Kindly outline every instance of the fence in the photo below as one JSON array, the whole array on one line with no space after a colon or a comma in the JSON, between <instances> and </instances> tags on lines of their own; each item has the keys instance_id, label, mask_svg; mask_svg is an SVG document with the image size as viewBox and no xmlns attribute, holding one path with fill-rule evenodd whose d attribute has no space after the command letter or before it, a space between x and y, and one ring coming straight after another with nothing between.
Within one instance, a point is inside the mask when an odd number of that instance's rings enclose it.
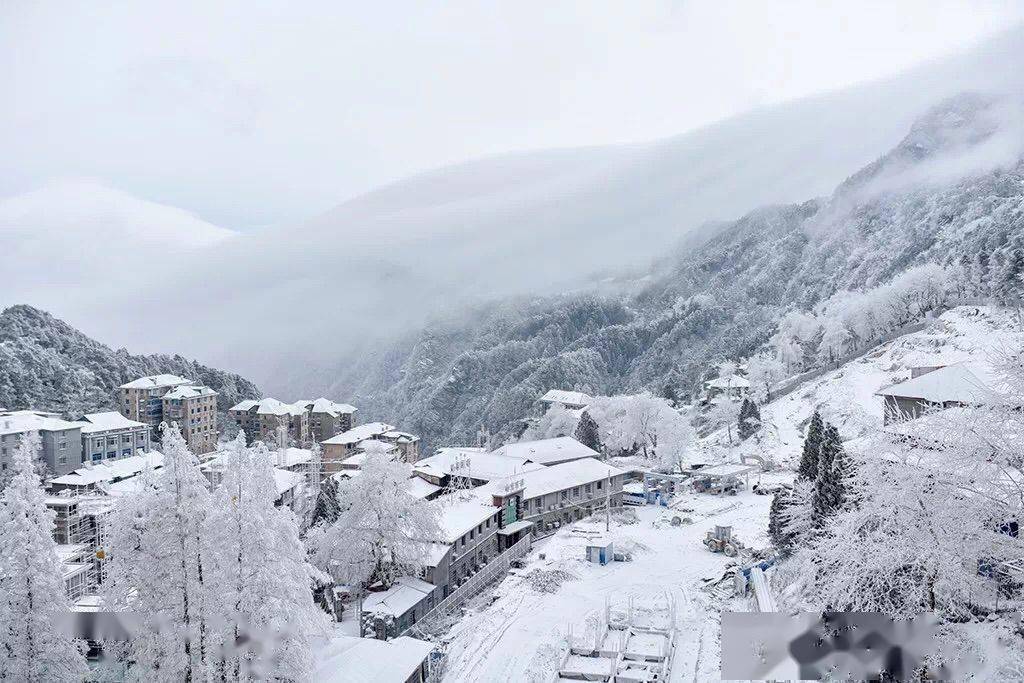
<instances>
[{"instance_id":1,"label":"fence","mask_svg":"<svg viewBox=\"0 0 1024 683\"><path fill-rule=\"evenodd\" d=\"M452 592L419 620L399 635L410 635L414 631L420 634L425 634L432 622L438 621L451 614L468 600L478 595L496 580L506 574L512 561L524 555L530 550L532 543L531 535L527 535L491 561L481 570Z\"/></svg>"}]
</instances>

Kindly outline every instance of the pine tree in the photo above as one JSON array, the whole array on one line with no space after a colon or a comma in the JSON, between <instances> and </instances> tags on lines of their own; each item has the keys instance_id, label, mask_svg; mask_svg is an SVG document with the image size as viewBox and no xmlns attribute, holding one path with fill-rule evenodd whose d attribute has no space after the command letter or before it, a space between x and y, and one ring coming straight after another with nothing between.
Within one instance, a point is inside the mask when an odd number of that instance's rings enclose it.
<instances>
[{"instance_id":1,"label":"pine tree","mask_svg":"<svg viewBox=\"0 0 1024 683\"><path fill-rule=\"evenodd\" d=\"M217 619L216 583L211 574L212 545L207 520L212 507L206 479L176 425L162 425L164 466L157 474L145 475L140 492L120 499L107 533L111 553L103 596L106 610L132 612L139 619L129 641L109 644L112 649L120 649L122 659L131 663L127 679L142 681L200 681L212 677L215 664L215 650L219 648L212 625Z\"/></svg>"},{"instance_id":2,"label":"pine tree","mask_svg":"<svg viewBox=\"0 0 1024 683\"><path fill-rule=\"evenodd\" d=\"M340 513L340 507L338 499L338 488L337 481L332 477L328 477L320 486L312 516L311 526L322 525L329 525L336 521Z\"/></svg>"},{"instance_id":3,"label":"pine tree","mask_svg":"<svg viewBox=\"0 0 1024 683\"><path fill-rule=\"evenodd\" d=\"M760 414L757 405L750 398L745 398L740 409L738 431L740 440L744 440L748 438L756 432L760 426Z\"/></svg>"},{"instance_id":4,"label":"pine tree","mask_svg":"<svg viewBox=\"0 0 1024 683\"><path fill-rule=\"evenodd\" d=\"M813 482L818 478L818 461L820 452L823 428L823 423L819 412L815 411L810 421L804 442L802 454L798 470L798 477Z\"/></svg>"},{"instance_id":5,"label":"pine tree","mask_svg":"<svg viewBox=\"0 0 1024 683\"><path fill-rule=\"evenodd\" d=\"M600 453L603 449L600 437L600 431L597 423L588 411L584 410L580 418L574 434L575 439L586 446Z\"/></svg>"},{"instance_id":6,"label":"pine tree","mask_svg":"<svg viewBox=\"0 0 1024 683\"><path fill-rule=\"evenodd\" d=\"M838 473L834 465L837 456L842 458L843 449L838 432L835 426L830 423L826 423L823 432L818 463L818 470L812 504L815 526L819 527L823 525L826 519L834 514L838 507L838 502L842 497L841 489L843 485L838 479Z\"/></svg>"},{"instance_id":7,"label":"pine tree","mask_svg":"<svg viewBox=\"0 0 1024 683\"><path fill-rule=\"evenodd\" d=\"M314 604L310 587L319 572L306 563L306 553L300 542L298 523L290 509L275 507L276 491L271 454L261 441L248 449L241 434L221 452L223 472L220 484L213 496L213 509L206 523L212 543L209 582L213 586L219 614L224 620L218 640L224 649L216 658L219 680L307 680L312 674L311 640L325 631L324 617Z\"/></svg>"},{"instance_id":8,"label":"pine tree","mask_svg":"<svg viewBox=\"0 0 1024 683\"><path fill-rule=\"evenodd\" d=\"M779 491L773 498L769 513L768 534L773 544L782 556L790 554L792 543L792 535L787 531L784 515L789 502L788 494Z\"/></svg>"},{"instance_id":9,"label":"pine tree","mask_svg":"<svg viewBox=\"0 0 1024 683\"><path fill-rule=\"evenodd\" d=\"M0 500L0 536L3 540L3 550L0 554L0 680L42 683L83 680L87 670L80 643L62 633L56 622L70 611L53 533L55 513L46 507L40 479L34 467L39 447L38 434L23 437L13 456L14 474Z\"/></svg>"},{"instance_id":10,"label":"pine tree","mask_svg":"<svg viewBox=\"0 0 1024 683\"><path fill-rule=\"evenodd\" d=\"M853 479L855 472L855 466L851 457L840 444L832 462L832 478L834 487L831 499L831 503L834 511L839 511L855 507L857 503L854 492Z\"/></svg>"},{"instance_id":11,"label":"pine tree","mask_svg":"<svg viewBox=\"0 0 1024 683\"><path fill-rule=\"evenodd\" d=\"M669 401L672 407L677 407L679 402L679 398L677 393L675 389L671 384L667 384L663 389L662 395Z\"/></svg>"}]
</instances>

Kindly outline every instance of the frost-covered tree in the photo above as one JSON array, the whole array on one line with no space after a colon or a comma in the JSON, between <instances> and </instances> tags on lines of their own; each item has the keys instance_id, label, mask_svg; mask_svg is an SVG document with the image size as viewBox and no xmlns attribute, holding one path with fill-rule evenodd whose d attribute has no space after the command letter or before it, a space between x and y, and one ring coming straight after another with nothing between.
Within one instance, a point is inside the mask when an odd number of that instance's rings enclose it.
<instances>
[{"instance_id":1,"label":"frost-covered tree","mask_svg":"<svg viewBox=\"0 0 1024 683\"><path fill-rule=\"evenodd\" d=\"M786 508L789 502L789 493L779 492L774 495L769 512L768 534L774 547L783 555L789 554L792 544L792 534L788 531L785 516Z\"/></svg>"},{"instance_id":2,"label":"frost-covered tree","mask_svg":"<svg viewBox=\"0 0 1024 683\"><path fill-rule=\"evenodd\" d=\"M600 428L594 419L590 416L589 411L584 410L580 418L575 431L573 435L576 440L599 453L603 451L603 446L600 436Z\"/></svg>"},{"instance_id":3,"label":"frost-covered tree","mask_svg":"<svg viewBox=\"0 0 1024 683\"><path fill-rule=\"evenodd\" d=\"M133 613L138 622L127 643L107 643L128 664L127 677L135 681L200 681L213 676L219 643L217 628L219 603L211 566L214 551L208 519L212 508L210 492L195 455L190 451L176 424L163 427L164 467L157 473L145 476L139 492L122 498L113 514L108 534L110 553L103 593L104 605L109 611Z\"/></svg>"},{"instance_id":4,"label":"frost-covered tree","mask_svg":"<svg viewBox=\"0 0 1024 683\"><path fill-rule=\"evenodd\" d=\"M725 428L729 445L733 443L733 433L740 419L740 405L726 397L719 397L712 400L702 415L705 422L711 430Z\"/></svg>"},{"instance_id":5,"label":"frost-covered tree","mask_svg":"<svg viewBox=\"0 0 1024 683\"><path fill-rule=\"evenodd\" d=\"M760 412L756 404L748 398L744 398L739 411L738 432L740 440L745 440L751 436L760 428L761 422Z\"/></svg>"},{"instance_id":6,"label":"frost-covered tree","mask_svg":"<svg viewBox=\"0 0 1024 683\"><path fill-rule=\"evenodd\" d=\"M843 496L842 489L843 483L834 468L835 460L843 450L842 444L837 429L830 423L825 423L822 435L817 464L812 505L815 527L822 527L826 520L836 512L839 502Z\"/></svg>"},{"instance_id":7,"label":"frost-covered tree","mask_svg":"<svg viewBox=\"0 0 1024 683\"><path fill-rule=\"evenodd\" d=\"M425 567L431 544L442 539L438 509L435 503L416 498L408 492L408 480L412 475L411 466L389 459L383 445L373 442L367 445L360 476L340 483L338 495L341 509L338 519L332 525L313 528L306 536L317 566L337 580L350 585L368 585L378 582L387 587L402 575L417 575Z\"/></svg>"},{"instance_id":8,"label":"frost-covered tree","mask_svg":"<svg viewBox=\"0 0 1024 683\"><path fill-rule=\"evenodd\" d=\"M600 429L600 441L611 454L638 454L649 460L669 465L680 462L692 442L693 434L688 418L671 407L666 400L645 392L640 394L596 398L587 409Z\"/></svg>"},{"instance_id":9,"label":"frost-covered tree","mask_svg":"<svg viewBox=\"0 0 1024 683\"><path fill-rule=\"evenodd\" d=\"M73 682L83 680L87 670L81 643L64 634L59 620L71 612L53 534L55 513L46 507L41 481L34 467L40 448L39 435L23 436L13 455L14 475L0 497L0 536L3 540L3 550L0 554L0 681L15 681L28 683Z\"/></svg>"},{"instance_id":10,"label":"frost-covered tree","mask_svg":"<svg viewBox=\"0 0 1024 683\"><path fill-rule=\"evenodd\" d=\"M762 404L772 401L771 389L785 377L785 369L783 363L773 356L764 352L751 357L747 362L748 370L748 377L751 387L751 395L754 400Z\"/></svg>"},{"instance_id":11,"label":"frost-covered tree","mask_svg":"<svg viewBox=\"0 0 1024 683\"><path fill-rule=\"evenodd\" d=\"M538 440L572 435L575 431L579 422L579 413L567 409L560 404L553 404L536 423L527 428L520 440Z\"/></svg>"},{"instance_id":12,"label":"frost-covered tree","mask_svg":"<svg viewBox=\"0 0 1024 683\"><path fill-rule=\"evenodd\" d=\"M325 633L324 616L313 603L311 587L319 572L306 562L306 553L299 539L299 525L290 509L275 506L276 491L271 454L261 441L247 448L244 435L240 433L221 453L223 468L221 481L213 497L213 510L207 519L208 535L212 542L208 577L222 622L218 626L221 652L216 658L218 680L304 680L312 676L313 662L311 640Z\"/></svg>"},{"instance_id":13,"label":"frost-covered tree","mask_svg":"<svg viewBox=\"0 0 1024 683\"><path fill-rule=\"evenodd\" d=\"M812 482L817 479L818 471L818 464L824 428L823 421L817 409L813 414L807 429L797 473L799 478Z\"/></svg>"}]
</instances>

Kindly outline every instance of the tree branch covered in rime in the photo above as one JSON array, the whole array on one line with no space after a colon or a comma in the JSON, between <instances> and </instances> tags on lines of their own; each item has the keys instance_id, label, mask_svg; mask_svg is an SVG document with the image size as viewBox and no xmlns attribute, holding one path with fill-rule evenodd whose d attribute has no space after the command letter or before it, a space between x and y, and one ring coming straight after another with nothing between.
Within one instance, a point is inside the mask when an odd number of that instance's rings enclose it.
<instances>
[{"instance_id":1,"label":"tree branch covered in rime","mask_svg":"<svg viewBox=\"0 0 1024 683\"><path fill-rule=\"evenodd\" d=\"M408 492L408 481L412 474L411 466L391 459L382 443L370 442L366 445L366 456L358 477L340 482L338 486L339 514L335 523L311 529L306 538L316 565L340 582L352 585L369 585L377 581L388 587L401 575L417 575L426 567L432 543L441 542L443 537L437 508L433 503L416 498Z\"/></svg>"},{"instance_id":2,"label":"tree branch covered in rime","mask_svg":"<svg viewBox=\"0 0 1024 683\"><path fill-rule=\"evenodd\" d=\"M61 618L70 614L70 604L66 596L60 561L53 535L55 513L46 507L45 495L34 466L41 449L38 433L22 437L13 454L14 475L0 497L0 536L3 540L3 551L0 555L0 681L16 681L28 683L72 682L83 680L87 671L82 643L64 635L59 626Z\"/></svg>"},{"instance_id":3,"label":"tree branch covered in rime","mask_svg":"<svg viewBox=\"0 0 1024 683\"><path fill-rule=\"evenodd\" d=\"M520 440L524 441L545 439L566 436L573 436L579 423L580 419L578 412L568 410L560 404L552 404L540 419L525 430Z\"/></svg>"},{"instance_id":4,"label":"tree branch covered in rime","mask_svg":"<svg viewBox=\"0 0 1024 683\"><path fill-rule=\"evenodd\" d=\"M790 311L782 319L770 343L778 359L791 373L830 363L848 354L873 345L883 337L939 308L956 292L956 280L951 270L935 264L925 264L905 271L886 284L862 291L839 291L815 307L813 312Z\"/></svg>"},{"instance_id":5,"label":"tree branch covered in rime","mask_svg":"<svg viewBox=\"0 0 1024 683\"><path fill-rule=\"evenodd\" d=\"M960 408L935 412L882 431L858 446L853 468L844 464L849 455L836 456L835 463L848 476L847 494L838 513L826 519L819 533L805 536L786 571L794 577L803 608L882 612L901 619L932 609L954 620L968 616L976 606L990 604L996 588L994 581L978 569L1021 556L1020 541L1000 531L1000 526L1019 518L1024 505L1021 495L1024 418L1019 411L999 406Z\"/></svg>"},{"instance_id":6,"label":"tree branch covered in rime","mask_svg":"<svg viewBox=\"0 0 1024 683\"><path fill-rule=\"evenodd\" d=\"M221 644L213 625L218 619L218 606L214 593L217 587L212 572L213 545L208 520L213 506L207 482L176 424L162 426L164 467L157 475L145 475L142 491L123 499L115 510L108 535L111 558L108 564L108 579L104 584L104 604L108 610L130 612L140 620L128 643L110 643L112 649L121 649L121 661L131 662L126 673L131 681L182 681L203 680L213 675L216 667L215 653Z\"/></svg>"},{"instance_id":7,"label":"tree branch covered in rime","mask_svg":"<svg viewBox=\"0 0 1024 683\"><path fill-rule=\"evenodd\" d=\"M247 448L244 435L240 434L220 452L223 459L223 478L213 497L213 509L207 524L213 545L211 583L218 613L223 617L219 638L224 650L217 658L218 678L231 681L258 679L306 680L313 674L312 639L327 633L324 615L313 603L311 586L320 573L305 561L305 550L300 542L298 523L290 509L275 507L276 489L272 468L273 455L261 441Z\"/></svg>"},{"instance_id":8,"label":"tree branch covered in rime","mask_svg":"<svg viewBox=\"0 0 1024 683\"><path fill-rule=\"evenodd\" d=\"M684 460L690 449L694 438L693 430L688 419L672 407L667 400L646 392L639 394L595 398L586 410L598 426L600 431L600 440L610 454L640 455L662 467L675 468Z\"/></svg>"}]
</instances>

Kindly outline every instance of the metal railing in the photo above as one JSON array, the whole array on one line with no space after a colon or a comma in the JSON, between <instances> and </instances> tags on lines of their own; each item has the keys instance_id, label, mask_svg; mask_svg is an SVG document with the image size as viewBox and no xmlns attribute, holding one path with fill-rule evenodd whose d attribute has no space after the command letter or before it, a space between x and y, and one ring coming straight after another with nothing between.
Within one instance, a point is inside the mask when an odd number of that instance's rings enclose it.
<instances>
[{"instance_id":1,"label":"metal railing","mask_svg":"<svg viewBox=\"0 0 1024 683\"><path fill-rule=\"evenodd\" d=\"M431 624L451 614L467 601L478 595L495 581L506 574L512 562L528 552L532 545L532 537L528 534L495 558L425 614L415 623L403 631L398 635L408 635L414 631L424 635Z\"/></svg>"}]
</instances>

